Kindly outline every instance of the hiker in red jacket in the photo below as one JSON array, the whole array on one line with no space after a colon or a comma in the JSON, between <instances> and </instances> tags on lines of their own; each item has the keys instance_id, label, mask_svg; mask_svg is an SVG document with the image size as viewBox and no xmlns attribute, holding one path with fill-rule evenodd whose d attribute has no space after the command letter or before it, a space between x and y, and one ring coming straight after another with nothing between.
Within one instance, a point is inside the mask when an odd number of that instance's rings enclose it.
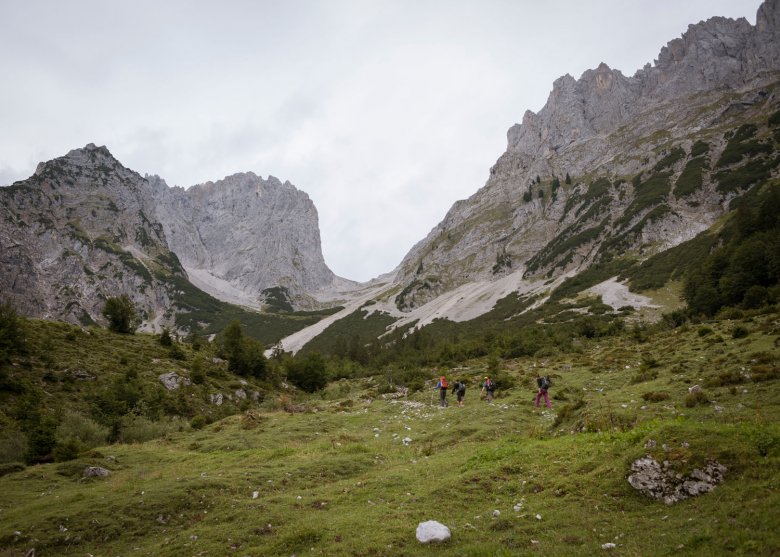
<instances>
[{"instance_id":1,"label":"hiker in red jacket","mask_svg":"<svg viewBox=\"0 0 780 557\"><path fill-rule=\"evenodd\" d=\"M439 389L440 397L440 406L447 407L448 403L446 399L446 395L448 386L446 378L444 375L441 375L434 389Z\"/></svg>"}]
</instances>

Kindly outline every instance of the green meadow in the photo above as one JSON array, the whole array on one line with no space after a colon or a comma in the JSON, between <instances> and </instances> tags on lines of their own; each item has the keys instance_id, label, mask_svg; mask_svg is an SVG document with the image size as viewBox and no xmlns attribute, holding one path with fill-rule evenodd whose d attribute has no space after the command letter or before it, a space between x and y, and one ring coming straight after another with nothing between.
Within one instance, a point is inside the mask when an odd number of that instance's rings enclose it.
<instances>
[{"instance_id":1,"label":"green meadow","mask_svg":"<svg viewBox=\"0 0 780 557\"><path fill-rule=\"evenodd\" d=\"M306 394L284 386L198 429L187 425L170 429L160 438L143 443L116 443L83 451L75 459L7 469L0 479L0 557L34 555L166 555L499 556L522 555L780 555L780 349L780 320L777 313L758 314L735 320L719 320L641 334L636 333L578 341L571 352L543 358L501 360L499 392L491 405L480 396L479 384L490 362L484 357L444 371L451 380L466 379L465 407L439 407L431 389L438 369L420 370L428 378L423 388L405 395L396 392L385 375L335 381L318 393ZM727 468L724 481L707 494L669 505L636 492L627 481L632 461L647 454L666 462L683 477L714 459ZM443 544L422 545L414 538L417 524L432 519L449 526L453 537ZM552 410L534 407L535 379L540 373L552 377ZM151 360L138 371L143 380L154 357L152 336L134 335L135 349L126 356ZM82 471L90 465L109 469L108 477L85 478ZM703 394L688 393L697 384Z\"/></svg>"}]
</instances>

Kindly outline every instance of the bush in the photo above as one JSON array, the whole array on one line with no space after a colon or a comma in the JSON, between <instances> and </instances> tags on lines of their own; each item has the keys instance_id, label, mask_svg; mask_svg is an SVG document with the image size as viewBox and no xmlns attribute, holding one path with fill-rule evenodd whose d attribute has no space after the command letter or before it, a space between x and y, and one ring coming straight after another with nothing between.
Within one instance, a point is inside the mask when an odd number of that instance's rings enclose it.
<instances>
[{"instance_id":1,"label":"bush","mask_svg":"<svg viewBox=\"0 0 780 557\"><path fill-rule=\"evenodd\" d=\"M163 437L169 433L183 430L185 422L180 419L175 419L160 421L153 421L143 416L132 414L127 414L120 421L119 441L125 443L140 443Z\"/></svg>"},{"instance_id":2,"label":"bush","mask_svg":"<svg viewBox=\"0 0 780 557\"><path fill-rule=\"evenodd\" d=\"M61 418L55 432L55 436L58 446L65 446L69 445L73 447L76 453L105 444L108 440L110 432L109 428L99 424L93 420L76 412L70 411L66 411Z\"/></svg>"},{"instance_id":3,"label":"bush","mask_svg":"<svg viewBox=\"0 0 780 557\"><path fill-rule=\"evenodd\" d=\"M112 297L107 299L102 314L109 322L109 329L119 333L134 333L138 324L138 319L134 305L126 295L118 297Z\"/></svg>"},{"instance_id":4,"label":"bush","mask_svg":"<svg viewBox=\"0 0 780 557\"><path fill-rule=\"evenodd\" d=\"M732 331L732 338L737 339L748 337L749 333L748 329L743 326L737 325Z\"/></svg>"},{"instance_id":5,"label":"bush","mask_svg":"<svg viewBox=\"0 0 780 557\"><path fill-rule=\"evenodd\" d=\"M194 384L198 384L199 385L204 383L206 379L206 375L204 371L203 359L200 355L196 355L191 364L190 374L190 378Z\"/></svg>"},{"instance_id":6,"label":"bush","mask_svg":"<svg viewBox=\"0 0 780 557\"><path fill-rule=\"evenodd\" d=\"M0 367L7 362L12 353L20 352L24 349L23 318L19 317L14 307L8 302L3 302L0 306Z\"/></svg>"},{"instance_id":7,"label":"bush","mask_svg":"<svg viewBox=\"0 0 780 557\"><path fill-rule=\"evenodd\" d=\"M652 392L647 392L642 394L642 398L646 401L651 402L658 402L666 400L670 398L669 393L663 392L656 392L650 391Z\"/></svg>"},{"instance_id":8,"label":"bush","mask_svg":"<svg viewBox=\"0 0 780 557\"><path fill-rule=\"evenodd\" d=\"M164 327L160 336L159 341L162 346L172 346L173 340L168 329Z\"/></svg>"},{"instance_id":9,"label":"bush","mask_svg":"<svg viewBox=\"0 0 780 557\"><path fill-rule=\"evenodd\" d=\"M690 408L698 405L705 404L709 404L709 398L705 392L700 390L698 390L688 394L684 400L685 406Z\"/></svg>"},{"instance_id":10,"label":"bush","mask_svg":"<svg viewBox=\"0 0 780 557\"><path fill-rule=\"evenodd\" d=\"M326 366L324 358L318 353L312 353L291 359L286 363L287 379L303 390L309 392L314 392L323 388L327 385L328 380Z\"/></svg>"},{"instance_id":11,"label":"bush","mask_svg":"<svg viewBox=\"0 0 780 557\"><path fill-rule=\"evenodd\" d=\"M28 443L27 438L23 432L13 427L4 426L0 433L0 464L23 462L28 450Z\"/></svg>"},{"instance_id":12,"label":"bush","mask_svg":"<svg viewBox=\"0 0 780 557\"><path fill-rule=\"evenodd\" d=\"M169 353L170 358L176 360L181 361L186 360L186 354L178 343L174 343L170 346Z\"/></svg>"},{"instance_id":13,"label":"bush","mask_svg":"<svg viewBox=\"0 0 780 557\"><path fill-rule=\"evenodd\" d=\"M713 333L713 329L707 326L703 326L698 329L697 333L699 337L703 337Z\"/></svg>"},{"instance_id":14,"label":"bush","mask_svg":"<svg viewBox=\"0 0 780 557\"><path fill-rule=\"evenodd\" d=\"M193 417L190 421L190 426L192 429L199 430L206 426L208 423L206 416L200 414Z\"/></svg>"},{"instance_id":15,"label":"bush","mask_svg":"<svg viewBox=\"0 0 780 557\"><path fill-rule=\"evenodd\" d=\"M243 376L251 376L259 378L265 378L267 370L267 363L262 346L256 341L244 335L239 321L233 320L220 335L219 342L220 354L228 360L228 366L230 371Z\"/></svg>"},{"instance_id":16,"label":"bush","mask_svg":"<svg viewBox=\"0 0 780 557\"><path fill-rule=\"evenodd\" d=\"M653 380L658 377L658 370L652 366L645 364L643 364L632 377L630 381L631 384L635 384L639 383Z\"/></svg>"}]
</instances>

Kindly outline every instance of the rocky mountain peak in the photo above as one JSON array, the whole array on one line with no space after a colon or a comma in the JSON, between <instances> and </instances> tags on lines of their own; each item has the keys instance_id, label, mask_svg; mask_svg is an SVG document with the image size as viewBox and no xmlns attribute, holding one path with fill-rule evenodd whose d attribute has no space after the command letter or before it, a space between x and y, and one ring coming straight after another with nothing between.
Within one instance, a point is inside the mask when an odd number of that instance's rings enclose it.
<instances>
[{"instance_id":1,"label":"rocky mountain peak","mask_svg":"<svg viewBox=\"0 0 780 557\"><path fill-rule=\"evenodd\" d=\"M693 25L662 48L656 60L629 77L603 62L576 79L567 74L555 81L545 106L537 112L526 111L521 122L507 131L507 149L491 169L487 183L470 198L454 205L442 222L408 253L398 270L403 290L397 301L399 308L412 309L470 281L487 280L524 269L525 277L576 271L593 263L604 240L641 254L675 246L710 226L723 212L732 198L744 192L756 177L747 173L744 179L729 181L720 155L741 123L767 120L760 115L768 100L776 99L780 68L780 0L767 0L759 8L755 27L746 20L715 17ZM775 161L762 159L760 144L752 168L771 169ZM695 193L697 199L690 205L684 198ZM734 126L726 137L725 125Z\"/></svg>"}]
</instances>

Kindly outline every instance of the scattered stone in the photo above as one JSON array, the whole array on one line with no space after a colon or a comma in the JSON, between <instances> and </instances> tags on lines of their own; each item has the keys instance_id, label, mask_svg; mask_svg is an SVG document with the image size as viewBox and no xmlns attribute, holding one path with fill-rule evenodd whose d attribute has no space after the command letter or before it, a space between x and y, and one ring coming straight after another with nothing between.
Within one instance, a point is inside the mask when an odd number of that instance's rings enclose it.
<instances>
[{"instance_id":1,"label":"scattered stone","mask_svg":"<svg viewBox=\"0 0 780 557\"><path fill-rule=\"evenodd\" d=\"M160 374L159 379L163 384L167 390L176 390L183 384L186 386L191 384L190 379L180 376L174 372L168 372L170 373Z\"/></svg>"},{"instance_id":2,"label":"scattered stone","mask_svg":"<svg viewBox=\"0 0 780 557\"><path fill-rule=\"evenodd\" d=\"M408 446L411 444L412 440L410 437L406 437L402 440L403 444L403 445Z\"/></svg>"},{"instance_id":3,"label":"scattered stone","mask_svg":"<svg viewBox=\"0 0 780 557\"><path fill-rule=\"evenodd\" d=\"M495 519L496 518L500 517L501 513L500 510L496 509L497 510L493 510L492 515Z\"/></svg>"},{"instance_id":4,"label":"scattered stone","mask_svg":"<svg viewBox=\"0 0 780 557\"><path fill-rule=\"evenodd\" d=\"M213 357L215 358L212 358L212 363L216 365L219 365L227 363L225 362L227 361L217 357Z\"/></svg>"},{"instance_id":5,"label":"scattered stone","mask_svg":"<svg viewBox=\"0 0 780 557\"><path fill-rule=\"evenodd\" d=\"M539 545L540 542L537 540L531 540L531 545L535 545L533 546Z\"/></svg>"},{"instance_id":6,"label":"scattered stone","mask_svg":"<svg viewBox=\"0 0 780 557\"><path fill-rule=\"evenodd\" d=\"M536 514L535 516L536 520L542 520L542 516L540 514Z\"/></svg>"},{"instance_id":7,"label":"scattered stone","mask_svg":"<svg viewBox=\"0 0 780 557\"><path fill-rule=\"evenodd\" d=\"M681 446L683 449L687 449L690 448L690 444L686 441L684 441L681 445Z\"/></svg>"},{"instance_id":8,"label":"scattered stone","mask_svg":"<svg viewBox=\"0 0 780 557\"><path fill-rule=\"evenodd\" d=\"M446 526L436 521L428 521L419 523L416 532L416 538L420 543L443 542L448 541L451 537L450 529Z\"/></svg>"},{"instance_id":9,"label":"scattered stone","mask_svg":"<svg viewBox=\"0 0 780 557\"><path fill-rule=\"evenodd\" d=\"M108 477L111 473L109 470L102 467L93 466L89 466L84 469L83 473L83 477Z\"/></svg>"},{"instance_id":10,"label":"scattered stone","mask_svg":"<svg viewBox=\"0 0 780 557\"><path fill-rule=\"evenodd\" d=\"M259 491L253 491L252 495L252 499L257 499L259 496Z\"/></svg>"},{"instance_id":11,"label":"scattered stone","mask_svg":"<svg viewBox=\"0 0 780 557\"><path fill-rule=\"evenodd\" d=\"M609 543L602 544L601 548L605 550L612 549L613 549L617 546L616 545L615 543L607 542Z\"/></svg>"},{"instance_id":12,"label":"scattered stone","mask_svg":"<svg viewBox=\"0 0 780 557\"><path fill-rule=\"evenodd\" d=\"M235 395L238 399L243 400L247 399L247 394L245 390L243 389L238 389L235 391Z\"/></svg>"},{"instance_id":13,"label":"scattered stone","mask_svg":"<svg viewBox=\"0 0 780 557\"><path fill-rule=\"evenodd\" d=\"M687 476L683 476L672 470L669 462L665 461L661 464L651 457L647 456L635 461L632 465L628 481L632 487L650 497L661 500L670 505L684 499L712 491L717 484L721 482L726 471L726 467L714 461L708 461L703 470L695 469Z\"/></svg>"},{"instance_id":14,"label":"scattered stone","mask_svg":"<svg viewBox=\"0 0 780 557\"><path fill-rule=\"evenodd\" d=\"M688 392L692 394L700 392L703 390L701 386L697 384L693 386L688 389Z\"/></svg>"},{"instance_id":15,"label":"scattered stone","mask_svg":"<svg viewBox=\"0 0 780 557\"><path fill-rule=\"evenodd\" d=\"M221 393L218 393L214 394L210 394L209 397L211 403L216 405L219 406L223 404L224 398L223 394Z\"/></svg>"},{"instance_id":16,"label":"scattered stone","mask_svg":"<svg viewBox=\"0 0 780 557\"><path fill-rule=\"evenodd\" d=\"M80 380L94 380L96 376L89 374L87 371L80 369L70 371L70 375L75 379Z\"/></svg>"},{"instance_id":17,"label":"scattered stone","mask_svg":"<svg viewBox=\"0 0 780 557\"><path fill-rule=\"evenodd\" d=\"M656 441L652 439L650 439L645 443L644 448L648 449L652 449L656 447L657 445Z\"/></svg>"}]
</instances>

